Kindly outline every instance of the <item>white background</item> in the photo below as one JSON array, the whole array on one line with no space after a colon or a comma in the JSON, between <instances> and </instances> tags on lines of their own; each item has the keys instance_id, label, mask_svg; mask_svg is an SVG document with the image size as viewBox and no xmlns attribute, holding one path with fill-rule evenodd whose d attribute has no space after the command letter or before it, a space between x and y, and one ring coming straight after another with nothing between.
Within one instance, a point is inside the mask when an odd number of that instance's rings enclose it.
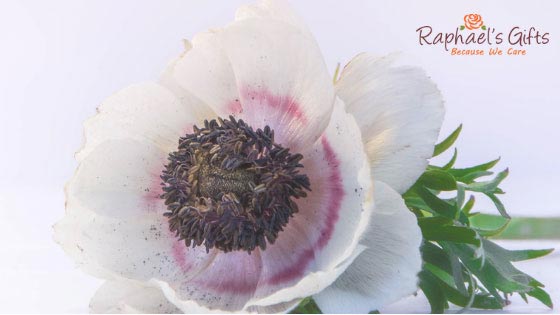
<instances>
[{"instance_id":1,"label":"white background","mask_svg":"<svg viewBox=\"0 0 560 315\"><path fill-rule=\"evenodd\" d=\"M197 32L229 23L240 1L82 1L78 0L32 1L0 0L0 256L0 312L86 311L88 300L99 282L73 269L73 264L51 240L51 225L63 216L64 206L62 187L76 166L72 156L82 142L82 121L95 113L95 107L110 94L132 83L156 79L168 61L182 51L181 38L190 38ZM427 1L420 3L409 1L294 1L293 5L306 21L321 47L331 71L338 62L345 63L357 53L367 51L383 54L396 51L403 51L403 62L422 66L439 86L446 100L447 112L442 134L447 134L460 123L464 123L464 130L459 142L459 166L480 163L501 156L500 168L510 167L511 175L503 185L508 194L503 199L510 213L517 216L559 216L560 211L557 203L560 147L559 143L560 101L560 23L557 16L560 6L557 1ZM479 57L452 57L439 46L419 46L416 30L419 26L430 25L437 30L453 32L466 13L480 13L487 25L507 32L513 26L534 26L550 33L550 44L543 46L528 46L526 56ZM488 207L489 203L481 203L482 211Z\"/></svg>"}]
</instances>

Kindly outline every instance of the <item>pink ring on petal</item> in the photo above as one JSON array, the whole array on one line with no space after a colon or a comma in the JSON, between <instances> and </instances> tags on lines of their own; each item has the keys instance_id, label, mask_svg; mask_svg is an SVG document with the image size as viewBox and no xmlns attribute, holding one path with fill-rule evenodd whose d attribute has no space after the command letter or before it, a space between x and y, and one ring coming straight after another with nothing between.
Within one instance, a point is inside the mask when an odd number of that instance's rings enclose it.
<instances>
[{"instance_id":1,"label":"pink ring on petal","mask_svg":"<svg viewBox=\"0 0 560 315\"><path fill-rule=\"evenodd\" d=\"M324 225L321 229L318 239L307 249L299 254L295 264L288 265L287 269L277 273L266 282L270 284L275 285L292 280L302 275L305 269L314 258L314 252L323 248L328 242L332 235L336 223L339 218L339 213L341 202L344 197L344 190L342 184L342 177L339 168L340 162L325 136L321 137L321 143L323 150L323 161L327 164L329 172L327 177L327 181L317 181L322 184L328 183L327 191L321 192L320 188L316 188L312 186L313 191L308 194L320 194L328 200L324 204L326 205L325 212L321 211L314 216L314 221L320 222ZM300 212L292 220L298 221L298 216L303 215L307 209L304 206L305 199L296 201L300 207Z\"/></svg>"},{"instance_id":2,"label":"pink ring on petal","mask_svg":"<svg viewBox=\"0 0 560 315\"><path fill-rule=\"evenodd\" d=\"M246 86L241 89L241 96L244 100L243 104L239 103L243 108L252 109L252 107L258 108L264 105L269 108L264 110L270 111L270 108L278 110L285 115L290 118L298 120L301 123L306 123L307 119L304 113L300 108L300 105L289 95L285 96L273 94L265 88L253 88Z\"/></svg>"},{"instance_id":3,"label":"pink ring on petal","mask_svg":"<svg viewBox=\"0 0 560 315\"><path fill-rule=\"evenodd\" d=\"M173 244L172 249L173 257L182 271L186 273L187 272L191 269L187 262L186 256L187 256L186 250L186 246L184 242L178 240ZM175 235L172 236L175 237Z\"/></svg>"},{"instance_id":4,"label":"pink ring on petal","mask_svg":"<svg viewBox=\"0 0 560 315\"><path fill-rule=\"evenodd\" d=\"M342 202L346 195L344 189L339 156L332 147L326 135L322 135L321 140L316 142L302 161L305 170L310 179L312 191L308 193L308 197L296 200L300 210L290 221L275 243L261 253L263 261L263 271L256 294L257 298L266 296L281 289L295 284L308 272L320 270L325 266L317 265L325 262L318 262L320 252L329 242L333 235L336 224L339 220Z\"/></svg>"},{"instance_id":5,"label":"pink ring on petal","mask_svg":"<svg viewBox=\"0 0 560 315\"><path fill-rule=\"evenodd\" d=\"M246 85L240 88L240 96L227 104L227 108L229 112L236 114L238 118L242 119L256 129L263 128L267 125L271 127L275 132L275 141L280 144L291 149L292 152L297 152L303 149L305 145L312 145L303 140L303 132L308 126L310 122L299 101L291 95L276 94L265 87L254 87Z\"/></svg>"}]
</instances>

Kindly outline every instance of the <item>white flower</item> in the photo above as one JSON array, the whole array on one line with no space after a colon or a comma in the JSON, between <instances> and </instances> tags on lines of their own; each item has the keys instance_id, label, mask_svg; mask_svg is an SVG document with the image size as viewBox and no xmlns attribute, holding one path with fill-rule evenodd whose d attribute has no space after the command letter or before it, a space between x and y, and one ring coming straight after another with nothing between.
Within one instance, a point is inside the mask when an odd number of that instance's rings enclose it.
<instances>
[{"instance_id":1,"label":"white flower","mask_svg":"<svg viewBox=\"0 0 560 315\"><path fill-rule=\"evenodd\" d=\"M315 41L300 19L282 2L268 1L238 9L235 21L226 27L197 35L184 53L167 68L160 82L135 85L114 94L99 107L98 114L85 123L86 142L77 155L78 168L66 188L67 214L55 227L55 238L85 271L108 280L91 302L93 312L176 312L196 313L213 311L282 312L290 310L303 298L312 295L323 312L368 312L415 292L421 263L419 248L422 237L415 218L405 206L401 196L425 169L439 131L444 111L441 96L435 86L418 67L392 67L393 57L377 58L365 53L357 56L344 68L334 87ZM257 147L272 135L268 129L253 137L250 133L268 125L274 132L274 142L290 151L281 157L280 149ZM227 119L223 124L209 122L204 132L204 119ZM208 166L214 154L222 166ZM202 137L216 130L223 138ZM178 149L179 137L199 133L181 140L183 152ZM227 224L234 224L241 232L228 231ZM296 153L304 155L298 167ZM304 189L308 178L312 191ZM274 180L282 184L265 184Z\"/></svg>"}]
</instances>

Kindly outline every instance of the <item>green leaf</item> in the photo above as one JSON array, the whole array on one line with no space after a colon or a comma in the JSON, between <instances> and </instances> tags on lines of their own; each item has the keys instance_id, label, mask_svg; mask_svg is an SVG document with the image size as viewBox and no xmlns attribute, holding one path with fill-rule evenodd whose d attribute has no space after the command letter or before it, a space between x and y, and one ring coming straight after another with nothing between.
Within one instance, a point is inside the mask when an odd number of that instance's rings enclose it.
<instances>
[{"instance_id":1,"label":"green leaf","mask_svg":"<svg viewBox=\"0 0 560 315\"><path fill-rule=\"evenodd\" d=\"M423 199L415 195L410 194L402 197L405 199L405 204L410 208L420 209L423 210L430 211L431 209L423 200Z\"/></svg>"},{"instance_id":2,"label":"green leaf","mask_svg":"<svg viewBox=\"0 0 560 315\"><path fill-rule=\"evenodd\" d=\"M454 149L454 153L450 161L443 166L442 168L446 170L451 168L455 164L457 157L458 152L456 148Z\"/></svg>"},{"instance_id":3,"label":"green leaf","mask_svg":"<svg viewBox=\"0 0 560 315\"><path fill-rule=\"evenodd\" d=\"M462 24L460 27L460 30L464 30L465 28L464 24L463 26Z\"/></svg>"},{"instance_id":4,"label":"green leaf","mask_svg":"<svg viewBox=\"0 0 560 315\"><path fill-rule=\"evenodd\" d=\"M482 26L481 27L482 30L486 30L488 28L484 25Z\"/></svg>"},{"instance_id":5,"label":"green leaf","mask_svg":"<svg viewBox=\"0 0 560 315\"><path fill-rule=\"evenodd\" d=\"M496 208L499 212L501 216L507 219L512 219L506 211L504 206L500 200L495 194L485 193L485 195L489 197L492 201L496 207Z\"/></svg>"},{"instance_id":6,"label":"green leaf","mask_svg":"<svg viewBox=\"0 0 560 315\"><path fill-rule=\"evenodd\" d=\"M456 287L461 293L462 294L466 296L468 292L466 287L465 286L464 269L462 264L457 257L458 256L452 255L450 258L452 270L452 273L454 281ZM469 276L469 280L473 280L470 271L466 270Z\"/></svg>"},{"instance_id":7,"label":"green leaf","mask_svg":"<svg viewBox=\"0 0 560 315\"><path fill-rule=\"evenodd\" d=\"M471 173L482 171L487 171L496 165L500 160L500 158L497 159L486 163L485 163L477 165L472 167L457 169L450 169L449 171L455 178L459 178L467 175Z\"/></svg>"},{"instance_id":8,"label":"green leaf","mask_svg":"<svg viewBox=\"0 0 560 315\"><path fill-rule=\"evenodd\" d=\"M508 251L509 257L510 260L515 262L518 261L522 261L526 260L533 259L545 256L553 252L555 250L552 248L548 249L532 250L518 250Z\"/></svg>"},{"instance_id":9,"label":"green leaf","mask_svg":"<svg viewBox=\"0 0 560 315\"><path fill-rule=\"evenodd\" d=\"M441 269L436 266L429 263L426 263L422 268L430 272L439 279L445 283L449 286L453 287L454 285L454 280L452 276L448 273Z\"/></svg>"},{"instance_id":10,"label":"green leaf","mask_svg":"<svg viewBox=\"0 0 560 315\"><path fill-rule=\"evenodd\" d=\"M304 299L303 299L297 307L290 312L292 314L322 314L321 310L319 308L315 302L312 297L308 297Z\"/></svg>"},{"instance_id":11,"label":"green leaf","mask_svg":"<svg viewBox=\"0 0 560 315\"><path fill-rule=\"evenodd\" d=\"M462 212L466 213L464 214L469 214L473 207L475 202L475 197L471 195L469 198L469 199L465 204L462 209Z\"/></svg>"},{"instance_id":12,"label":"green leaf","mask_svg":"<svg viewBox=\"0 0 560 315\"><path fill-rule=\"evenodd\" d=\"M458 178L457 181L467 184L473 183L475 180L481 177L493 175L493 172L487 171L476 171L463 176Z\"/></svg>"},{"instance_id":13,"label":"green leaf","mask_svg":"<svg viewBox=\"0 0 560 315\"><path fill-rule=\"evenodd\" d=\"M419 280L420 278L419 287L421 288L429 302L431 307L431 314L442 314L447 306L445 294L436 277L430 273L426 271L421 271L419 274Z\"/></svg>"},{"instance_id":14,"label":"green leaf","mask_svg":"<svg viewBox=\"0 0 560 315\"><path fill-rule=\"evenodd\" d=\"M492 242L482 239L486 263L482 266L478 263L473 249L463 244L453 243L449 243L449 247L458 255L465 264L484 285L487 289L494 288L506 293L523 292L529 292L532 288L530 285L532 278L514 267L506 257L493 250L491 246Z\"/></svg>"},{"instance_id":15,"label":"green leaf","mask_svg":"<svg viewBox=\"0 0 560 315\"><path fill-rule=\"evenodd\" d=\"M518 293L525 302L526 303L528 303L527 295L524 293Z\"/></svg>"},{"instance_id":16,"label":"green leaf","mask_svg":"<svg viewBox=\"0 0 560 315\"><path fill-rule=\"evenodd\" d=\"M434 244L430 242L424 241L421 249L423 261L431 264L448 273L452 273L452 268L450 260L448 253L441 248Z\"/></svg>"},{"instance_id":17,"label":"green leaf","mask_svg":"<svg viewBox=\"0 0 560 315\"><path fill-rule=\"evenodd\" d=\"M494 179L490 180L491 181L477 182L471 183L465 186L465 189L468 190L477 192L488 193L493 193L497 188L500 183L507 177L509 173L508 169L505 169L505 170L497 174Z\"/></svg>"},{"instance_id":18,"label":"green leaf","mask_svg":"<svg viewBox=\"0 0 560 315\"><path fill-rule=\"evenodd\" d=\"M504 259L514 262L521 261L538 258L547 255L551 253L554 249L527 250L508 250L502 247L495 243L491 242L485 243L486 249L495 252L495 254L504 257Z\"/></svg>"},{"instance_id":19,"label":"green leaf","mask_svg":"<svg viewBox=\"0 0 560 315\"><path fill-rule=\"evenodd\" d=\"M491 296L484 294L475 294L472 303L470 300L471 296L462 293L453 287L442 281L439 284L442 288L446 297L454 304L463 307L472 307L486 309L502 309L503 305L501 301Z\"/></svg>"},{"instance_id":20,"label":"green leaf","mask_svg":"<svg viewBox=\"0 0 560 315\"><path fill-rule=\"evenodd\" d=\"M426 188L421 186L415 188L416 194L422 199L429 208L429 210L446 217L454 219L455 218L456 210L455 206L450 204L447 202L439 198L433 193Z\"/></svg>"},{"instance_id":21,"label":"green leaf","mask_svg":"<svg viewBox=\"0 0 560 315\"><path fill-rule=\"evenodd\" d=\"M528 292L527 291L527 295L531 296L542 302L543 304L552 309L553 308L553 304L549 294L542 289L540 288L534 288L534 289Z\"/></svg>"},{"instance_id":22,"label":"green leaf","mask_svg":"<svg viewBox=\"0 0 560 315\"><path fill-rule=\"evenodd\" d=\"M459 215L462 214L462 209L465 197L465 187L463 184L459 183L457 183L457 192L455 204L456 204L456 219L458 219Z\"/></svg>"},{"instance_id":23,"label":"green leaf","mask_svg":"<svg viewBox=\"0 0 560 315\"><path fill-rule=\"evenodd\" d=\"M451 225L453 224L453 220L446 217L436 216L434 217L426 217L418 218L418 224L427 228L429 228L435 226L435 227L442 226Z\"/></svg>"},{"instance_id":24,"label":"green leaf","mask_svg":"<svg viewBox=\"0 0 560 315\"><path fill-rule=\"evenodd\" d=\"M447 172L439 170L426 170L418 180L418 183L430 189L441 191L449 191L456 190L457 186L455 178Z\"/></svg>"},{"instance_id":25,"label":"green leaf","mask_svg":"<svg viewBox=\"0 0 560 315\"><path fill-rule=\"evenodd\" d=\"M428 240L437 241L447 241L459 243L463 243L472 244L476 246L480 246L480 239L475 231L467 227L453 226L424 225L420 224L421 229L423 237Z\"/></svg>"},{"instance_id":26,"label":"green leaf","mask_svg":"<svg viewBox=\"0 0 560 315\"><path fill-rule=\"evenodd\" d=\"M509 224L510 220L506 220L506 222L501 226L495 229L489 229L491 230L485 229L475 229L481 236L485 237L489 237L496 236L500 234L506 229Z\"/></svg>"},{"instance_id":27,"label":"green leaf","mask_svg":"<svg viewBox=\"0 0 560 315\"><path fill-rule=\"evenodd\" d=\"M506 277L500 273L492 263L486 263L481 267L479 262L474 256L474 251L471 250L463 244L453 244L449 243L452 251L458 254L465 265L480 281L484 286L493 296L501 301L502 299L498 290L508 293L519 292L526 292L532 289L528 284L523 284Z\"/></svg>"},{"instance_id":28,"label":"green leaf","mask_svg":"<svg viewBox=\"0 0 560 315\"><path fill-rule=\"evenodd\" d=\"M471 217L471 225L481 236L488 237L497 237L507 229L512 219L500 216L481 214Z\"/></svg>"},{"instance_id":29,"label":"green leaf","mask_svg":"<svg viewBox=\"0 0 560 315\"><path fill-rule=\"evenodd\" d=\"M445 139L441 142L435 146L433 154L434 157L439 155L444 152L450 147L451 147L458 137L462 129L462 124L457 128Z\"/></svg>"}]
</instances>

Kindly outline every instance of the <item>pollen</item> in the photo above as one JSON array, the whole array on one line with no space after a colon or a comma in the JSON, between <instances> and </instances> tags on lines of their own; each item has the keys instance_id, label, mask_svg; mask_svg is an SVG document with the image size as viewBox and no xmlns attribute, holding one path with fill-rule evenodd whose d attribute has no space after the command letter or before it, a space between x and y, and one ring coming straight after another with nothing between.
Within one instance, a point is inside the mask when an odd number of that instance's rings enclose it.
<instances>
[{"instance_id":1,"label":"pollen","mask_svg":"<svg viewBox=\"0 0 560 315\"><path fill-rule=\"evenodd\" d=\"M243 121L230 116L229 119L206 120L201 128L194 126L192 133L180 138L177 151L170 153L161 176L163 193L161 197L165 202L167 210L164 214L168 219L170 229L187 247L205 246L207 251L214 248L225 252L238 251L246 251L250 253L257 248L265 250L268 244L273 244L291 217L299 211L295 199L304 198L311 189L308 177L300 172L303 168L301 154L291 152L274 141L274 131L268 126L255 130Z\"/></svg>"}]
</instances>

